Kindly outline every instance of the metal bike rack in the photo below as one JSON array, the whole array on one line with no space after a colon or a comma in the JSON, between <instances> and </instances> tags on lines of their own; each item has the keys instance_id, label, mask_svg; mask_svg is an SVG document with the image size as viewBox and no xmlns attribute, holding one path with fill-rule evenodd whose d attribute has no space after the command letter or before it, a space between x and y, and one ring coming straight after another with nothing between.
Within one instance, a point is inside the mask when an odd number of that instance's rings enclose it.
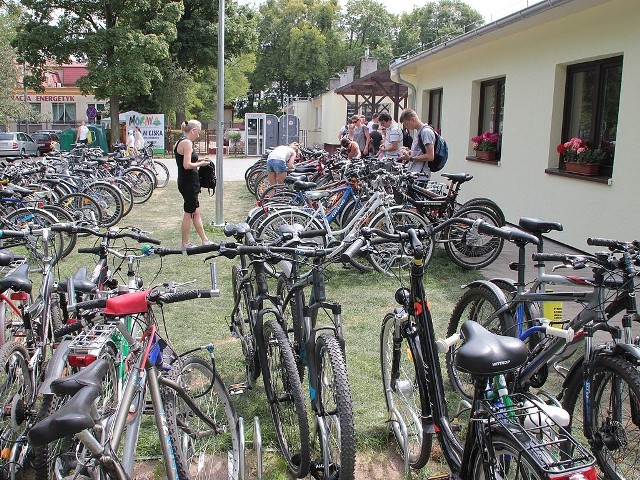
<instances>
[{"instance_id":1,"label":"metal bike rack","mask_svg":"<svg viewBox=\"0 0 640 480\"><path fill-rule=\"evenodd\" d=\"M261 431L259 416L254 418L254 427L253 446L256 452L257 458L257 479L260 480L262 479L263 467L263 449Z\"/></svg>"},{"instance_id":2,"label":"metal bike rack","mask_svg":"<svg viewBox=\"0 0 640 480\"><path fill-rule=\"evenodd\" d=\"M239 459L239 465L238 480L244 480L246 476L245 465L245 457L246 453L245 446L245 434L244 421L243 417L239 417L238 420L239 451L238 453ZM231 475L233 470L232 468L228 468L230 480L233 480ZM229 452L229 456L231 462L233 459L233 452Z\"/></svg>"},{"instance_id":3,"label":"metal bike rack","mask_svg":"<svg viewBox=\"0 0 640 480\"><path fill-rule=\"evenodd\" d=\"M396 422L400 427L401 434L403 439L404 461L404 474L405 478L408 478L410 474L409 459L408 451L409 447L408 431L407 430L406 425L395 407L392 407L391 412L391 417L388 422Z\"/></svg>"}]
</instances>

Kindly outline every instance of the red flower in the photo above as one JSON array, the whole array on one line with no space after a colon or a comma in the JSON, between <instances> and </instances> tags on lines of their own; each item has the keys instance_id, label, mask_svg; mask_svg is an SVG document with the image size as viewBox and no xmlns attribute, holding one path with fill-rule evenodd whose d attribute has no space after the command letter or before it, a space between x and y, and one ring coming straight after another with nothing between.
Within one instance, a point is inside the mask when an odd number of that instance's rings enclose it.
<instances>
[{"instance_id":1,"label":"red flower","mask_svg":"<svg viewBox=\"0 0 640 480\"><path fill-rule=\"evenodd\" d=\"M557 147L556 149L558 154L563 154L566 152L567 148L564 143L560 143Z\"/></svg>"}]
</instances>

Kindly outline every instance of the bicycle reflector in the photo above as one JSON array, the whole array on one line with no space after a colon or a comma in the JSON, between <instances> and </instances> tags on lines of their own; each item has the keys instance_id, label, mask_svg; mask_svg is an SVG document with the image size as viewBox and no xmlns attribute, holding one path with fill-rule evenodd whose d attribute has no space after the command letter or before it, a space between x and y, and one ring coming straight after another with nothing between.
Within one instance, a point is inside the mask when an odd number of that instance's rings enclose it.
<instances>
[{"instance_id":1,"label":"bicycle reflector","mask_svg":"<svg viewBox=\"0 0 640 480\"><path fill-rule=\"evenodd\" d=\"M29 295L25 292L12 292L10 295L11 300L22 301L26 301L29 297Z\"/></svg>"},{"instance_id":2,"label":"bicycle reflector","mask_svg":"<svg viewBox=\"0 0 640 480\"><path fill-rule=\"evenodd\" d=\"M592 466L586 469L579 472L575 472L558 475L553 475L549 476L549 480L598 480L598 477L595 468Z\"/></svg>"},{"instance_id":3,"label":"bicycle reflector","mask_svg":"<svg viewBox=\"0 0 640 480\"><path fill-rule=\"evenodd\" d=\"M78 368L86 367L92 363L97 359L97 356L89 354L69 354L67 358L69 365L73 367Z\"/></svg>"}]
</instances>

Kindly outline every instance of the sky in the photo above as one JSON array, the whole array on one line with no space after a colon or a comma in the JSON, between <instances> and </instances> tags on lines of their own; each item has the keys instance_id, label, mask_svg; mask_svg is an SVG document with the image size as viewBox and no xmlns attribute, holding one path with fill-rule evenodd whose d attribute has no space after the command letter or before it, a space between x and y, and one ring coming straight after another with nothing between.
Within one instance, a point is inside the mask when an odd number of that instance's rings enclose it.
<instances>
[{"instance_id":1,"label":"sky","mask_svg":"<svg viewBox=\"0 0 640 480\"><path fill-rule=\"evenodd\" d=\"M487 22L491 22L534 4L543 0L463 0L469 5L477 11L482 14ZM427 1L413 0L377 0L391 13L397 14L410 11L416 6L424 5ZM254 6L260 4L262 0L237 0L241 4ZM340 0L343 5L347 2L344 0Z\"/></svg>"}]
</instances>

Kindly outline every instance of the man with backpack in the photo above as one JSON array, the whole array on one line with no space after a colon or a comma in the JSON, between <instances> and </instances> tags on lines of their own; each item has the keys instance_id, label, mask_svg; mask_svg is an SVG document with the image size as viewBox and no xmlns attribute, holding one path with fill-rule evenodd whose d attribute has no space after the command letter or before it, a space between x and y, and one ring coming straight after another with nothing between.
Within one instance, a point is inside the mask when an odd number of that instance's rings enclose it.
<instances>
[{"instance_id":1,"label":"man with backpack","mask_svg":"<svg viewBox=\"0 0 640 480\"><path fill-rule=\"evenodd\" d=\"M421 184L426 184L429 180L432 171L438 171L443 167L448 155L446 143L433 129L430 125L423 124L418 117L415 111L411 109L407 109L402 112L399 120L407 130L416 130L416 134L410 149L404 152L400 160L406 163L410 172L414 172L418 174L417 182Z\"/></svg>"}]
</instances>

